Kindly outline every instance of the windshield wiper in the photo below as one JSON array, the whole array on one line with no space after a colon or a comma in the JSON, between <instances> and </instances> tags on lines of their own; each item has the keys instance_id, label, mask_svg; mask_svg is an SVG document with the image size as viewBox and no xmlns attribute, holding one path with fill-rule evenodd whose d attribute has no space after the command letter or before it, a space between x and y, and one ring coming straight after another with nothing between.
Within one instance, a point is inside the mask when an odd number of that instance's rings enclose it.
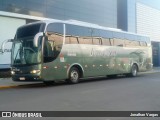
<instances>
[{"instance_id":1,"label":"windshield wiper","mask_svg":"<svg viewBox=\"0 0 160 120\"><path fill-rule=\"evenodd\" d=\"M15 63L16 63L17 57L20 50L19 48L18 50L15 57L14 62Z\"/></svg>"}]
</instances>

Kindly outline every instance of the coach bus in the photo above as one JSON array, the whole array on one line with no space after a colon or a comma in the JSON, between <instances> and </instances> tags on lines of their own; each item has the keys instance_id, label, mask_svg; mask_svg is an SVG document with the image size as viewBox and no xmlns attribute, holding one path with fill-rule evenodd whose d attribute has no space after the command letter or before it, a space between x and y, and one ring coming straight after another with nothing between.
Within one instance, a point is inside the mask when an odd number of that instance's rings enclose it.
<instances>
[{"instance_id":1,"label":"coach bus","mask_svg":"<svg viewBox=\"0 0 160 120\"><path fill-rule=\"evenodd\" d=\"M108 28L93 24L71 20L66 21L52 20L47 20L28 24L18 28L14 39L8 40L13 42L12 48L11 61L11 69L12 79L15 81L43 81L44 83L48 83L61 80L65 80L72 84L78 83L81 78L97 77L101 76L105 76L110 77L121 74L126 74L124 75L135 77L138 72L147 71L152 69L152 55L151 42L149 37L144 36L126 32L116 29Z\"/></svg>"}]
</instances>

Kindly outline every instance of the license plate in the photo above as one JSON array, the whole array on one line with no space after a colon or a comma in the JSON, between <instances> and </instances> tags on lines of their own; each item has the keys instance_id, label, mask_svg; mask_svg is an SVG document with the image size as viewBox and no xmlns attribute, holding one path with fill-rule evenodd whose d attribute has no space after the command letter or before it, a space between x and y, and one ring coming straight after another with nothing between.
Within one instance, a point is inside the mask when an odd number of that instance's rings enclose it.
<instances>
[{"instance_id":1,"label":"license plate","mask_svg":"<svg viewBox=\"0 0 160 120\"><path fill-rule=\"evenodd\" d=\"M25 80L25 77L21 77L18 79L22 80Z\"/></svg>"}]
</instances>

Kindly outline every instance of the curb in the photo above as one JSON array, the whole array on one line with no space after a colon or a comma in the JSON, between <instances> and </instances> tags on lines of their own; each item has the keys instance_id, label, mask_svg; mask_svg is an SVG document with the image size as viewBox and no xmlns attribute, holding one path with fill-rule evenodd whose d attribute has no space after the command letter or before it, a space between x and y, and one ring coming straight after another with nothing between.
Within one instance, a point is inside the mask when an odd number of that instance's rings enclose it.
<instances>
[{"instance_id":1,"label":"curb","mask_svg":"<svg viewBox=\"0 0 160 120\"><path fill-rule=\"evenodd\" d=\"M0 86L0 90L3 89L11 88L15 88L19 86L20 85L15 85L11 86Z\"/></svg>"},{"instance_id":2,"label":"curb","mask_svg":"<svg viewBox=\"0 0 160 120\"><path fill-rule=\"evenodd\" d=\"M155 73L159 73L160 71L148 71L146 72L141 72L138 74L148 74Z\"/></svg>"}]
</instances>

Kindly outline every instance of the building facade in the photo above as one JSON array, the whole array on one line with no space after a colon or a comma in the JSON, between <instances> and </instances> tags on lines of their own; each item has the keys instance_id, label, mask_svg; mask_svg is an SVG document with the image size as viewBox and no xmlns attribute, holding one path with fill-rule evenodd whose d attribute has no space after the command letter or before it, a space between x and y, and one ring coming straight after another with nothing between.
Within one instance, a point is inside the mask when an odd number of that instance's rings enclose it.
<instances>
[{"instance_id":1,"label":"building facade","mask_svg":"<svg viewBox=\"0 0 160 120\"><path fill-rule=\"evenodd\" d=\"M149 36L152 42L153 60L153 65L156 66L160 66L160 26L160 1L158 0L117 0L117 11L118 9L117 16L117 27L125 31L127 31L145 35Z\"/></svg>"},{"instance_id":2,"label":"building facade","mask_svg":"<svg viewBox=\"0 0 160 120\"><path fill-rule=\"evenodd\" d=\"M151 37L153 48L153 58L154 66L160 66L160 34L157 33L160 31L160 10L159 6L160 4L159 0L101 0L95 0L93 1L87 0L33 0L0 0L0 35L1 33L0 40L0 46L2 41L6 39L13 38L17 28L18 27L27 23L48 18L50 19L54 19L67 20L71 19L98 24L102 26L123 29L121 30L147 35ZM0 54L0 68L4 68L9 67L10 61L10 54L11 44L7 44L7 46L4 55ZM145 11L147 11L151 14L146 14Z\"/></svg>"}]
</instances>

